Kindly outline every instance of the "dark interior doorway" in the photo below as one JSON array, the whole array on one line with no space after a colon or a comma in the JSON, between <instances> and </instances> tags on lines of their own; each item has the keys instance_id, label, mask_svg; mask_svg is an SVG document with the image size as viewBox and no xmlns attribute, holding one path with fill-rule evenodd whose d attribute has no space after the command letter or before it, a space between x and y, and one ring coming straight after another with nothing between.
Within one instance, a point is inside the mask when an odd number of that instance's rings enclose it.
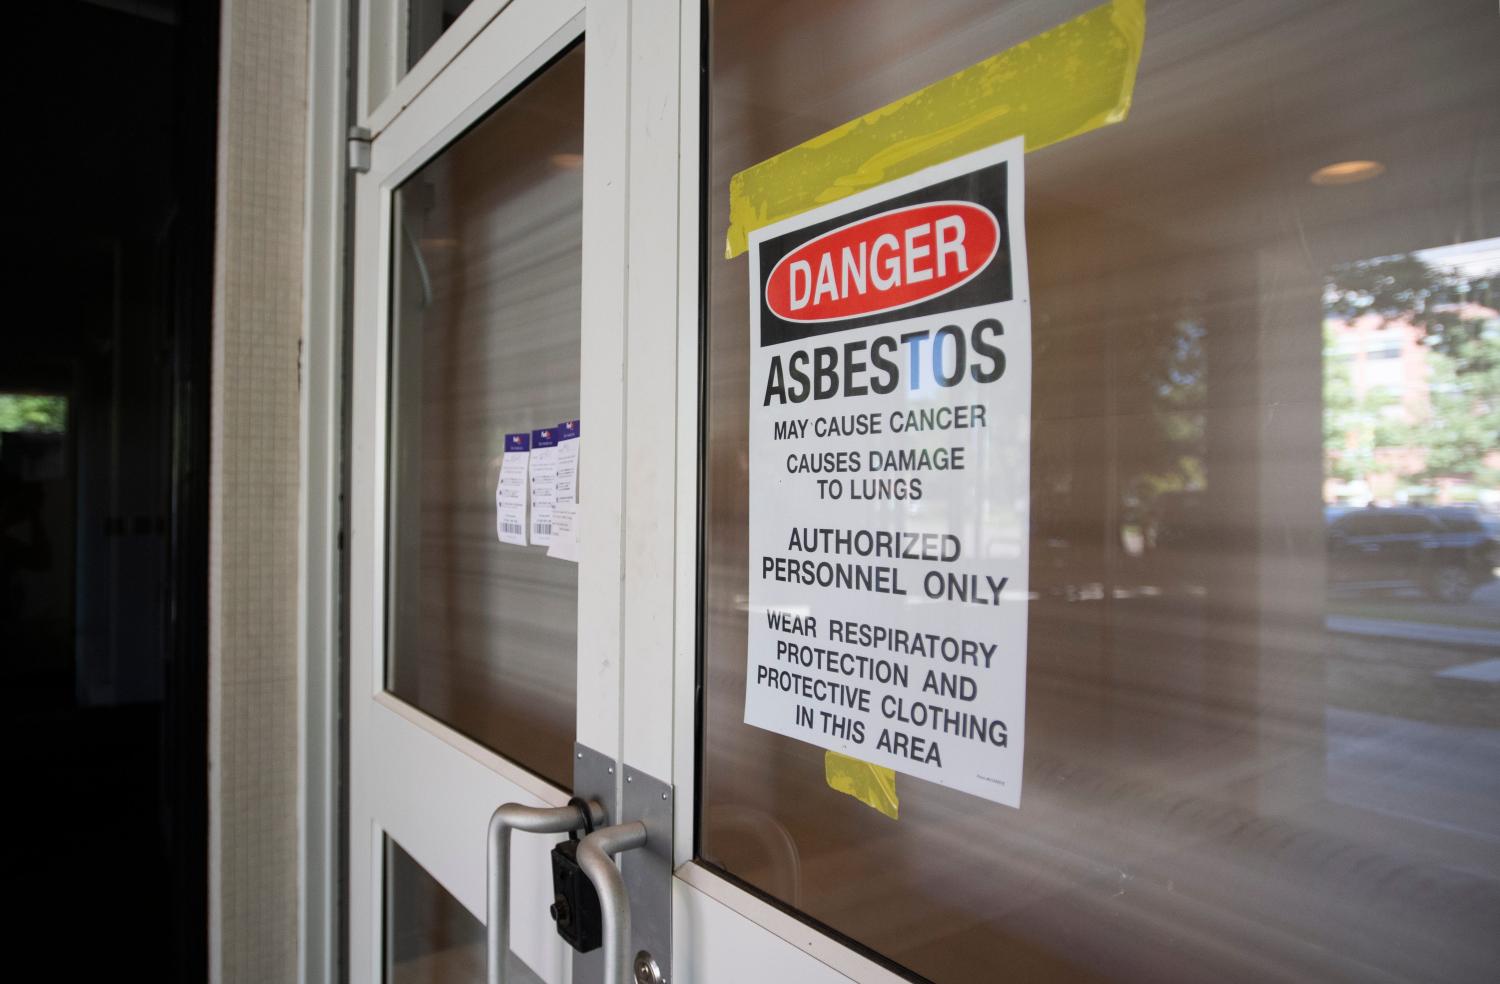
<instances>
[{"instance_id":1,"label":"dark interior doorway","mask_svg":"<svg viewBox=\"0 0 1500 984\"><path fill-rule=\"evenodd\" d=\"M11 185L6 297L12 302L0 329L0 766L9 780L0 879L22 903L11 936L33 953L66 954L67 978L145 970L156 980L199 981L207 976L206 615L208 458L218 5L210 0L68 0L18 7L8 113L22 181Z\"/></svg>"}]
</instances>

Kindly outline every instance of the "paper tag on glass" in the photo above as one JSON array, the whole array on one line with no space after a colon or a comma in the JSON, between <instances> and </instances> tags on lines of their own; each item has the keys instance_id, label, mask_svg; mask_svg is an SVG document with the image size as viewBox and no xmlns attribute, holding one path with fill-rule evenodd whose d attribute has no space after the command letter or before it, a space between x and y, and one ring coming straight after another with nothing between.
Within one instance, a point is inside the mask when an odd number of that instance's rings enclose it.
<instances>
[{"instance_id":1,"label":"paper tag on glass","mask_svg":"<svg viewBox=\"0 0 1500 984\"><path fill-rule=\"evenodd\" d=\"M502 458L496 490L496 530L500 542L523 545L527 544L526 503L527 502L530 440L530 433L505 434L505 448Z\"/></svg>"},{"instance_id":2,"label":"paper tag on glass","mask_svg":"<svg viewBox=\"0 0 1500 984\"><path fill-rule=\"evenodd\" d=\"M557 434L555 491L557 504L574 503L578 502L577 489L577 480L581 433L579 426L580 422L576 419L559 424L556 430Z\"/></svg>"},{"instance_id":3,"label":"paper tag on glass","mask_svg":"<svg viewBox=\"0 0 1500 984\"><path fill-rule=\"evenodd\" d=\"M551 543L553 512L556 502L557 448L557 427L549 427L531 431L530 473L530 488L531 518L529 527L531 544L546 546Z\"/></svg>"},{"instance_id":4,"label":"paper tag on glass","mask_svg":"<svg viewBox=\"0 0 1500 984\"><path fill-rule=\"evenodd\" d=\"M548 548L548 556L578 562L577 515L577 481L580 445L579 420L572 420L559 423L556 467L555 500L552 516L551 542Z\"/></svg>"},{"instance_id":5,"label":"paper tag on glass","mask_svg":"<svg viewBox=\"0 0 1500 984\"><path fill-rule=\"evenodd\" d=\"M547 551L548 556L574 562L578 562L578 546L577 531L578 507L576 503L559 503L553 508L552 539Z\"/></svg>"}]
</instances>

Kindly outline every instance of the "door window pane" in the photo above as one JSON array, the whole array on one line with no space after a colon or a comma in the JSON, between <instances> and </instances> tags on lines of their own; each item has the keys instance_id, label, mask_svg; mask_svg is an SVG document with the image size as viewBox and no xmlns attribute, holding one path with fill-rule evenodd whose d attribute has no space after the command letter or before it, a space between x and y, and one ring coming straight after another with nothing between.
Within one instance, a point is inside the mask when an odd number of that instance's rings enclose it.
<instances>
[{"instance_id":1,"label":"door window pane","mask_svg":"<svg viewBox=\"0 0 1500 984\"><path fill-rule=\"evenodd\" d=\"M392 693L562 787L570 787L575 726L577 565L546 556L546 547L502 544L497 539L495 493L505 433L552 427L579 414L583 49L573 48L403 184L395 196L392 403L391 599L387 686Z\"/></svg>"},{"instance_id":2,"label":"door window pane","mask_svg":"<svg viewBox=\"0 0 1500 984\"><path fill-rule=\"evenodd\" d=\"M451 25L473 0L407 0L406 50L404 67L409 70Z\"/></svg>"},{"instance_id":3,"label":"door window pane","mask_svg":"<svg viewBox=\"0 0 1500 984\"><path fill-rule=\"evenodd\" d=\"M486 953L484 926L392 839L385 837L385 982L391 984L475 984L484 980Z\"/></svg>"},{"instance_id":4,"label":"door window pane","mask_svg":"<svg viewBox=\"0 0 1500 984\"><path fill-rule=\"evenodd\" d=\"M417 863L401 846L389 837L385 837L385 971L385 984L481 984L485 979L487 953L484 926ZM509 979L520 984L539 984L540 980L513 952L509 956Z\"/></svg>"},{"instance_id":5,"label":"door window pane","mask_svg":"<svg viewBox=\"0 0 1500 984\"><path fill-rule=\"evenodd\" d=\"M897 822L828 787L822 749L744 725L747 575L748 255L723 259L731 175L1095 7L1095 2L721 0L712 7L707 211L708 353L701 859L929 980L1488 980L1500 962L1500 583L1500 418L1500 18L1492 2L1148 1L1144 52L1129 118L1026 155L1026 201L1033 321L1031 600L1024 791L1017 811L900 774ZM1325 530L1353 510L1384 531L1386 509L1406 532L1369 550ZM1425 535L1445 509L1462 510L1467 533Z\"/></svg>"}]
</instances>

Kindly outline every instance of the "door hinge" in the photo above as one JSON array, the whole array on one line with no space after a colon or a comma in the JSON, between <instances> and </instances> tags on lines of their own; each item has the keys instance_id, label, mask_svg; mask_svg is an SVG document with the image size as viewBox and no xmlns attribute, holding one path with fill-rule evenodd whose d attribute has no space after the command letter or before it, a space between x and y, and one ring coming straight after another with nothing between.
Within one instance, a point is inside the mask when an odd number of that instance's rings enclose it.
<instances>
[{"instance_id":1,"label":"door hinge","mask_svg":"<svg viewBox=\"0 0 1500 984\"><path fill-rule=\"evenodd\" d=\"M371 165L371 148L372 134L366 127L352 126L349 131L348 140L348 165L350 169L358 173L368 173Z\"/></svg>"}]
</instances>

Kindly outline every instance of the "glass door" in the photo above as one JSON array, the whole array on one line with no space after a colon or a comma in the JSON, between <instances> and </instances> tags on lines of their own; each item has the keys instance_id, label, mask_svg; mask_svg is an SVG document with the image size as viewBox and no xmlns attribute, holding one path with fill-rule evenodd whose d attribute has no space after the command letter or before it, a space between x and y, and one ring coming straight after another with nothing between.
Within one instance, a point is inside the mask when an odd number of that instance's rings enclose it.
<instances>
[{"instance_id":1,"label":"glass door","mask_svg":"<svg viewBox=\"0 0 1500 984\"><path fill-rule=\"evenodd\" d=\"M610 823L650 822L643 853L661 862L647 891L636 888L631 854L622 861L634 927L653 948L644 968L629 951L625 980L759 980L780 968L790 981L831 980L826 962L672 872L693 871L698 521L700 12L697 4L566 4L475 0L362 122L371 133L369 170L356 178L352 591L351 610L350 968L352 980L450 981L484 979L487 935L496 929L487 880L489 823L501 805L567 811L573 792L610 799ZM525 545L501 505L507 438L575 419L580 424L575 561L535 543L535 500L528 503ZM508 860L510 980L604 981L600 951L578 958L558 936L549 848L564 835L513 833ZM407 57L389 42L390 11L367 26L368 59ZM366 68L365 94L401 72L393 61ZM444 45L461 27L474 38L454 55ZM604 773L579 786L580 762L597 762Z\"/></svg>"},{"instance_id":2,"label":"glass door","mask_svg":"<svg viewBox=\"0 0 1500 984\"><path fill-rule=\"evenodd\" d=\"M433 982L484 980L488 824L499 804L563 808L571 796L576 744L586 742L608 757L619 753L616 736L578 724L609 719L616 691L582 669L579 628L601 617L582 590L579 557L550 555L542 514L526 508L543 469L528 468L519 490L526 529L512 537L496 504L510 434L555 436L592 414L586 383L599 367L585 356L585 74L600 69L581 4L517 3L498 11L460 54L423 69L432 79L408 104L374 108L369 170L357 176L350 734L350 963L353 980ZM517 832L507 882L516 903L510 925L510 980L568 980L570 959L548 916L550 836ZM596 535L604 540L618 489L599 479L572 497L597 508Z\"/></svg>"},{"instance_id":3,"label":"glass door","mask_svg":"<svg viewBox=\"0 0 1500 984\"><path fill-rule=\"evenodd\" d=\"M1491 980L1500 966L1500 675L1500 375L1500 15L1492 2L939 2L718 0L707 33L705 425L701 734L694 866L681 875L712 894L730 884L765 909L805 919L805 947L856 980L880 971L846 963L851 951L892 972L944 984L974 981ZM923 674L935 654L876 630L912 622L948 642L930 597L889 598L852 632L814 590L766 644L756 591L780 570L753 538L764 468L816 501L817 480L753 452L778 380L757 374L768 320L866 291L852 237L824 280L817 256L780 302L752 274L756 227L902 178L904 161L945 145L986 112L994 133L1023 138L1031 328L1030 379L1029 631L1024 638L1024 751L1018 804L970 794L914 762L896 764L884 789L860 788L814 716L783 733L747 722L761 661L880 693L861 673L872 659ZM842 731L849 759L872 759L880 734L903 730L955 757L966 742L966 693L920 693L926 712L873 700L861 741ZM944 518L930 499L845 510L844 529L925 530ZM786 454L865 451L869 436L818 438L776 435ZM1107 113L1074 113L1098 67L1120 62ZM801 410L810 423L881 404L874 395L823 402L815 390ZM798 519L786 516L778 553L838 563L838 544L795 548ZM985 81L969 116L944 116L974 77ZM909 407L942 405L941 389L912 386ZM923 562L894 561L904 584L919 584ZM926 445L963 444L938 431Z\"/></svg>"}]
</instances>

